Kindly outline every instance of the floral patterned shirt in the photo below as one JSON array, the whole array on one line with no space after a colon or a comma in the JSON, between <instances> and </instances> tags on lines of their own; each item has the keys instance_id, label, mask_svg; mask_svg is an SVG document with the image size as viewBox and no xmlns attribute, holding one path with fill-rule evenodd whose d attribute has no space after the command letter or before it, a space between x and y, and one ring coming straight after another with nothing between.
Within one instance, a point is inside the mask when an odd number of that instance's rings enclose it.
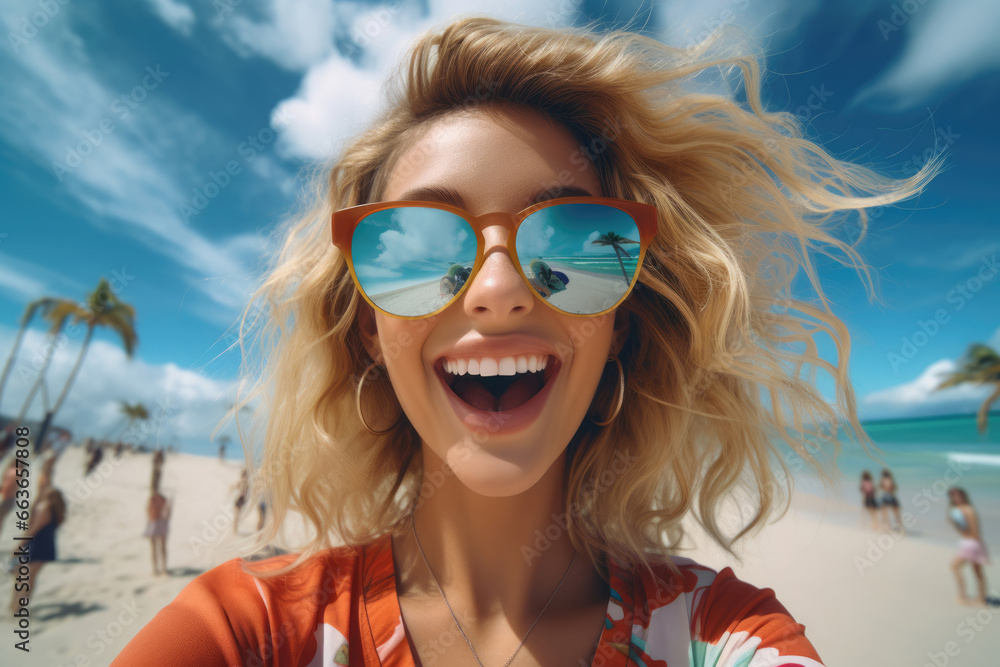
<instances>
[{"instance_id":1,"label":"floral patterned shirt","mask_svg":"<svg viewBox=\"0 0 1000 667\"><path fill-rule=\"evenodd\" d=\"M237 558L198 576L133 639L112 664L116 666L155 665L330 667L341 665L381 665L387 667L415 667L397 598L390 537L386 535L367 547L329 549L284 576L258 579L246 572ZM603 629L592 667L814 667L823 665L803 629L776 599L771 589L759 589L736 578L730 567L717 572L686 558L672 558L682 574L679 578L664 567L652 577L646 568L627 569L611 558L609 568L611 592ZM279 556L257 565L278 567L291 561L292 556Z\"/></svg>"}]
</instances>

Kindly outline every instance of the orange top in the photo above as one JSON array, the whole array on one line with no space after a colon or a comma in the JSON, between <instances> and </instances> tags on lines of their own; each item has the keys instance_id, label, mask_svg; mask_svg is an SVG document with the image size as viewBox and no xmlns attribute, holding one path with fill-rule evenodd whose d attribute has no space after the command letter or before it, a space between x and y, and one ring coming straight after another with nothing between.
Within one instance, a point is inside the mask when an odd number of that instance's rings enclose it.
<instances>
[{"instance_id":1,"label":"orange top","mask_svg":"<svg viewBox=\"0 0 1000 667\"><path fill-rule=\"evenodd\" d=\"M309 667L313 665L378 665L397 667L414 667L396 593L390 537L386 535L367 547L329 549L284 576L260 580L245 572L237 558L198 576L129 643L111 665L119 667L138 665L177 666L254 666ZM718 573L687 558L673 558L682 573L678 580L662 567L655 582L643 567L632 573L610 560L611 591L604 629L592 664L613 667L738 667L757 663L779 666L821 667L817 653L804 635L804 626L795 622L769 589L760 589L736 579L730 567ZM267 568L278 567L294 559L289 555L262 561Z\"/></svg>"}]
</instances>

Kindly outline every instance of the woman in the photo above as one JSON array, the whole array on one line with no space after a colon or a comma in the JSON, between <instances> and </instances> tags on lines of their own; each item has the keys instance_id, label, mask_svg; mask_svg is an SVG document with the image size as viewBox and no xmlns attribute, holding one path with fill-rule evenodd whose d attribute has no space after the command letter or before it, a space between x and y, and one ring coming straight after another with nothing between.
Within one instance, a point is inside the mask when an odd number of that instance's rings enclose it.
<instances>
[{"instance_id":1,"label":"woman","mask_svg":"<svg viewBox=\"0 0 1000 667\"><path fill-rule=\"evenodd\" d=\"M901 516L901 509L896 495L897 487L893 476L891 472L887 467L882 469L879 485L881 492L880 504L883 523L887 529L905 533L905 528ZM890 507L893 509L895 524L890 524L888 511Z\"/></svg>"},{"instance_id":2,"label":"woman","mask_svg":"<svg viewBox=\"0 0 1000 667\"><path fill-rule=\"evenodd\" d=\"M344 150L313 208L285 230L284 250L257 296L266 298L271 364L249 399L274 383L262 452L248 451L267 475L273 518L261 540L273 537L292 510L301 513L316 532L299 553L258 563L250 573L236 559L197 578L126 647L115 664L155 664L167 646L176 664L653 665L821 664L812 645L774 594L670 553L683 536L680 521L690 510L727 550L741 534L762 526L779 499L774 434L813 464L789 416L830 421L837 415L795 364L818 363L811 335L828 332L846 357L846 330L828 309L780 297L798 270L812 264L787 249L827 243L861 266L855 251L837 238L834 220L817 212L850 209L910 197L930 177L930 166L908 181L888 181L860 167L843 165L803 138L795 116L761 110L757 64L750 56L725 61L744 68L750 110L722 97L685 93L684 84L713 60L705 50L677 51L635 34L594 36L468 17L418 39L386 114ZM604 263L632 278L595 273L547 300L530 285L530 257ZM719 528L719 502L742 485L755 498L749 523L736 537ZM453 261L473 257L473 271L457 295L440 295L439 280ZM828 366L839 385L839 408L863 442L845 366ZM627 264L612 243L638 244ZM879 197L855 198L862 187Z\"/></svg>"},{"instance_id":3,"label":"woman","mask_svg":"<svg viewBox=\"0 0 1000 667\"><path fill-rule=\"evenodd\" d=\"M28 530L15 538L17 545L27 543L27 552L26 564L19 560L20 553L15 552L14 564L19 568L21 564L27 565L28 571L26 578L18 578L13 587L9 610L14 614L23 606L20 602L21 598L34 598L37 594L38 577L44 565L57 559L56 546L56 531L63 522L66 514L66 505L62 493L51 484L54 473L55 456L50 454L46 455L41 464L38 485L34 491L36 498L31 506ZM27 584L27 588L18 587L17 582Z\"/></svg>"},{"instance_id":4,"label":"woman","mask_svg":"<svg viewBox=\"0 0 1000 667\"><path fill-rule=\"evenodd\" d=\"M147 504L147 524L142 536L150 538L151 548L151 556L154 576L169 574L167 567L166 541L169 533L169 522L171 507L169 500L160 492L161 466L162 462L158 464L154 458L154 465L151 483L151 492Z\"/></svg>"},{"instance_id":5,"label":"woman","mask_svg":"<svg viewBox=\"0 0 1000 667\"><path fill-rule=\"evenodd\" d=\"M971 504L965 490L959 487L951 487L948 492L950 506L949 513L949 520L961 536L959 543L959 553L952 562L951 567L956 578L959 594L959 603L968 604L974 602L965 595L965 587L962 569L967 562L971 565L978 584L979 595L976 604L987 605L986 579L982 569L984 565L989 565L990 561L986 546L982 540L979 516Z\"/></svg>"},{"instance_id":6,"label":"woman","mask_svg":"<svg viewBox=\"0 0 1000 667\"><path fill-rule=\"evenodd\" d=\"M876 496L876 488L870 472L866 470L862 472L860 485L859 489L862 494L863 506L869 515L871 523L871 527L874 531L878 529L877 514L879 505Z\"/></svg>"}]
</instances>

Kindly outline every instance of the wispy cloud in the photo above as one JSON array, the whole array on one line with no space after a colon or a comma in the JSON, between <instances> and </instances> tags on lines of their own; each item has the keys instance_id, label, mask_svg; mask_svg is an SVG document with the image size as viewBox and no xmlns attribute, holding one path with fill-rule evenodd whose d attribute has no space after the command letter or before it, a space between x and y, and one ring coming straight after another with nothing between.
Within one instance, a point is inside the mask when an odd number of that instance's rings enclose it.
<instances>
[{"instance_id":1,"label":"wispy cloud","mask_svg":"<svg viewBox=\"0 0 1000 667\"><path fill-rule=\"evenodd\" d=\"M706 38L722 25L740 26L762 41L769 41L780 29L800 24L819 9L821 0L802 0L798 2L790 0L703 0L695 3L684 0L670 0L657 7L661 14L662 36L665 42L677 46L690 46Z\"/></svg>"},{"instance_id":2,"label":"wispy cloud","mask_svg":"<svg viewBox=\"0 0 1000 667\"><path fill-rule=\"evenodd\" d=\"M971 245L967 242L960 245L949 244L944 247L934 249L933 254L924 253L908 254L903 256L903 262L913 267L957 271L968 269L977 269L982 263L984 258L988 259L1000 252L1000 242L984 242Z\"/></svg>"},{"instance_id":3,"label":"wispy cloud","mask_svg":"<svg viewBox=\"0 0 1000 667\"><path fill-rule=\"evenodd\" d=\"M156 14L166 23L179 32L185 35L190 35L195 21L195 15L191 7L176 0L147 0Z\"/></svg>"},{"instance_id":4,"label":"wispy cloud","mask_svg":"<svg viewBox=\"0 0 1000 667\"><path fill-rule=\"evenodd\" d=\"M856 96L852 103L875 105L893 111L899 111L913 107L975 77L983 72L1000 68L1000 42L997 38L997 27L1000 23L1000 4L992 0L954 0L947 2L920 3L911 15L891 5L900 15L895 17L888 8L884 19L890 28L898 28L900 32L886 28L887 39L905 39L906 43L898 60Z\"/></svg>"},{"instance_id":5,"label":"wispy cloud","mask_svg":"<svg viewBox=\"0 0 1000 667\"><path fill-rule=\"evenodd\" d=\"M41 264L33 263L12 255L0 252L0 290L9 298L19 301L30 301L42 295L58 291L82 295L86 291L84 286L71 280Z\"/></svg>"}]
</instances>

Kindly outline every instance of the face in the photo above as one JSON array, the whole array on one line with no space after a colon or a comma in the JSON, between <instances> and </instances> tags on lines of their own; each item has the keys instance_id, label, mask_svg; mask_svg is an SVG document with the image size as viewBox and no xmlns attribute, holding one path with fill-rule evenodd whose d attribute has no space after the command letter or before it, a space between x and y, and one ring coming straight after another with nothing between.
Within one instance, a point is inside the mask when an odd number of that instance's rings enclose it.
<instances>
[{"instance_id":1,"label":"face","mask_svg":"<svg viewBox=\"0 0 1000 667\"><path fill-rule=\"evenodd\" d=\"M567 316L547 306L522 280L506 247L508 231L499 224L485 227L484 265L460 298L441 313L419 321L389 317L364 305L360 325L370 355L384 363L400 404L423 441L425 457L438 456L467 487L485 496L508 496L528 490L561 456L589 409L610 352L617 352L627 333L627 320L621 310L596 317ZM545 198L602 194L597 174L588 162L581 166L579 144L565 128L533 111L507 106L501 118L476 110L457 111L433 122L399 157L387 181L382 200L435 200L459 206L474 215L497 212L514 214ZM484 369L496 361L501 375L483 378L468 372L474 361ZM601 404L594 408L602 420L610 407ZM544 364L545 369L534 373L523 369ZM504 366L517 369L516 375L505 375Z\"/></svg>"}]
</instances>

